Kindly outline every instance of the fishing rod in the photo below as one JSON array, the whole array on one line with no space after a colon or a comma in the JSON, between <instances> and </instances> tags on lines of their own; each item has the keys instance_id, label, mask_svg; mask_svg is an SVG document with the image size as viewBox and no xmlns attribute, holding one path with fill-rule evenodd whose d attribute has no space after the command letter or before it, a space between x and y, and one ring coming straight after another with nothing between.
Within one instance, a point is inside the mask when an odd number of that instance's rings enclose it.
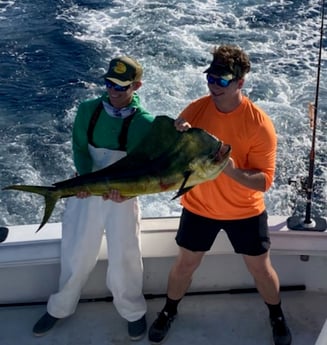
<instances>
[{"instance_id":1,"label":"fishing rod","mask_svg":"<svg viewBox=\"0 0 327 345\"><path fill-rule=\"evenodd\" d=\"M325 231L327 227L326 219L319 217L311 217L312 198L313 190L314 169L315 163L315 151L316 129L317 118L318 102L319 91L320 81L321 59L323 42L324 24L324 0L322 0L321 18L320 41L318 62L317 77L315 100L314 106L311 106L309 110L310 122L312 129L312 144L310 153L309 166L309 171L306 188L305 188L307 196L305 217L304 218L296 216L289 217L287 220L287 225L290 230L322 231Z\"/></svg>"}]
</instances>

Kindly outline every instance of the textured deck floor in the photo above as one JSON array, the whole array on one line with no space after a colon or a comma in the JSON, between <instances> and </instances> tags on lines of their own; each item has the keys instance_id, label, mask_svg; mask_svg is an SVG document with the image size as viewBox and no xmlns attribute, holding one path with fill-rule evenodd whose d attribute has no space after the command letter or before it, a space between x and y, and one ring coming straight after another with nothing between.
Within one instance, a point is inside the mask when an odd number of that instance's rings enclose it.
<instances>
[{"instance_id":1,"label":"textured deck floor","mask_svg":"<svg viewBox=\"0 0 327 345\"><path fill-rule=\"evenodd\" d=\"M173 324L165 344L172 345L272 345L272 340L266 307L257 293L231 295L227 294L191 296L186 296L180 306L178 318ZM131 344L127 335L126 322L120 318L111 302L94 302L80 303L75 314L69 318L59 322L47 335L39 338L34 337L31 330L35 322L45 312L45 305L0 307L0 345L114 345ZM282 292L284 310L293 335L293 345L314 345L327 317L327 294L302 291ZM162 298L147 299L148 305L147 321L151 323L162 306L164 301ZM140 345L149 344L146 337L142 340L135 343Z\"/></svg>"}]
</instances>

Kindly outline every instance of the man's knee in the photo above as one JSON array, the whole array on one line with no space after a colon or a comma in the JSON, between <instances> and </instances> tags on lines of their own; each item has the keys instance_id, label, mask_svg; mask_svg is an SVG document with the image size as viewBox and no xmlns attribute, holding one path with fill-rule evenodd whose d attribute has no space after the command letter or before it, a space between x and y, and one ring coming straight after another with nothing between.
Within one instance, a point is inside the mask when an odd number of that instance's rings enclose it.
<instances>
[{"instance_id":1,"label":"man's knee","mask_svg":"<svg viewBox=\"0 0 327 345\"><path fill-rule=\"evenodd\" d=\"M274 274L274 269L269 258L269 257L268 253L267 253L257 256L246 256L245 254L244 258L245 262L250 273L256 278L268 278Z\"/></svg>"},{"instance_id":2,"label":"man's knee","mask_svg":"<svg viewBox=\"0 0 327 345\"><path fill-rule=\"evenodd\" d=\"M201 262L204 255L204 253L202 252L193 252L183 248L181 248L180 251L179 256L178 256L174 266L175 266L175 272L177 272L182 275L191 275L199 266Z\"/></svg>"}]
</instances>

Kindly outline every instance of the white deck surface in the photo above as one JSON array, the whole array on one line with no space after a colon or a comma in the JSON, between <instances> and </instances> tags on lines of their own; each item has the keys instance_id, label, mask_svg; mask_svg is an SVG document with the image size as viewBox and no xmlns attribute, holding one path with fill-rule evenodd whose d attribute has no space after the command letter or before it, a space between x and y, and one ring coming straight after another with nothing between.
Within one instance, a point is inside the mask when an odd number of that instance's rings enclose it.
<instances>
[{"instance_id":1,"label":"white deck surface","mask_svg":"<svg viewBox=\"0 0 327 345\"><path fill-rule=\"evenodd\" d=\"M186 296L181 303L178 317L173 324L165 345L272 345L271 329L268 320L268 311L258 294L254 293L233 295L227 294L192 296ZM0 307L0 345L116 345L131 344L127 335L126 323L117 313L112 302L82 302L73 316L57 323L55 327L46 335L42 337L33 337L32 328L34 324L45 311L45 305L36 305L17 307ZM327 317L327 294L317 292L295 291L282 292L284 311L293 335L293 345L315 345ZM153 321L157 313L162 307L164 302L163 298L148 299L148 311L147 315L148 325ZM142 341L132 343L141 345L149 344L146 336Z\"/></svg>"}]
</instances>

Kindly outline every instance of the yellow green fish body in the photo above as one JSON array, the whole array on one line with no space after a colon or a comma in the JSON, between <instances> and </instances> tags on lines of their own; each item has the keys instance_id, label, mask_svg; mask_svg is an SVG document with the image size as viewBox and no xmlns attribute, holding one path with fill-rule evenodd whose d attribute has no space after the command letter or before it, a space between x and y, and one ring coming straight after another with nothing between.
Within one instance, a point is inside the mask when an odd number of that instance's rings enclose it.
<instances>
[{"instance_id":1,"label":"yellow green fish body","mask_svg":"<svg viewBox=\"0 0 327 345\"><path fill-rule=\"evenodd\" d=\"M157 116L152 125L150 132L135 150L125 157L103 169L73 178L55 183L51 186L11 185L2 189L9 190L17 190L40 194L44 196L46 205L43 219L38 230L40 230L49 219L58 199L74 196L81 191L86 191L93 195L101 196L111 190L118 190L122 196L133 197L140 195L157 193L178 190L176 197L181 195L197 184L216 178L226 165L230 154L230 147L221 159L217 160L217 154L221 148L222 142L202 129L192 128L185 132L180 132L175 129L173 119L166 116Z\"/></svg>"}]
</instances>

